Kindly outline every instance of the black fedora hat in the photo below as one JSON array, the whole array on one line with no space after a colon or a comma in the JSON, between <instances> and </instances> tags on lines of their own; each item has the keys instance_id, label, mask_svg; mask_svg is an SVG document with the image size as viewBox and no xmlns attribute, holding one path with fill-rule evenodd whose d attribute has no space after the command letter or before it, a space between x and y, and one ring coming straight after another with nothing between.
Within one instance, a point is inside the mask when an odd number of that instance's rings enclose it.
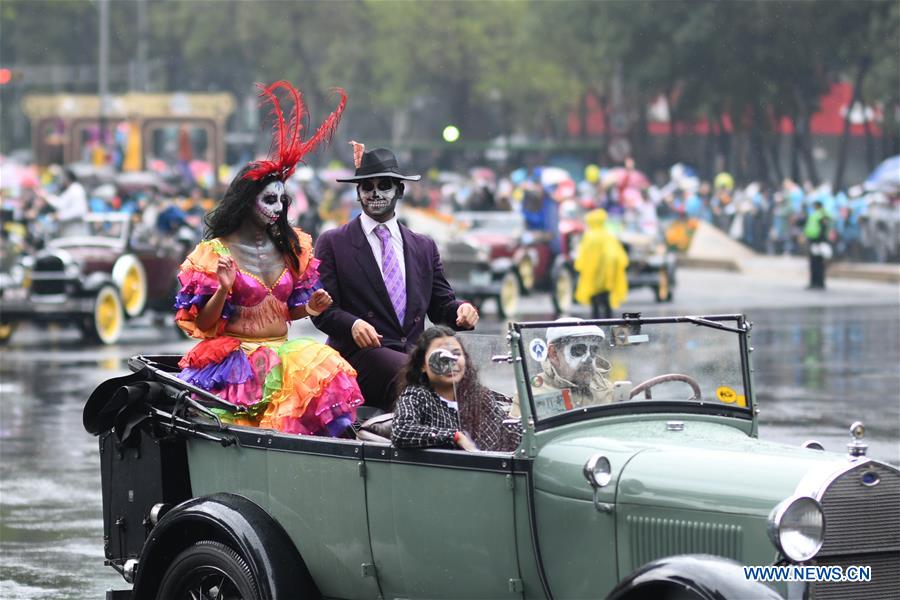
<instances>
[{"instance_id":1,"label":"black fedora hat","mask_svg":"<svg viewBox=\"0 0 900 600\"><path fill-rule=\"evenodd\" d=\"M378 177L392 177L404 180L417 181L422 177L419 175L405 175L400 173L397 161L395 155L390 150L383 148L377 148L363 153L359 165L356 169L354 177L336 179L337 182L354 182L366 179Z\"/></svg>"}]
</instances>

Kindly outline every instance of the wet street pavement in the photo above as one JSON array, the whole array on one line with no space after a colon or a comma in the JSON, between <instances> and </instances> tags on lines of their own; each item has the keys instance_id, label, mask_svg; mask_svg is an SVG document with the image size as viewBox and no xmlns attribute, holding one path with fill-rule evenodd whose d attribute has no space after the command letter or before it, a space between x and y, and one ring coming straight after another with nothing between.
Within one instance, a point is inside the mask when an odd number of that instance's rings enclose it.
<instances>
[{"instance_id":1,"label":"wet street pavement","mask_svg":"<svg viewBox=\"0 0 900 600\"><path fill-rule=\"evenodd\" d=\"M155 329L148 320L129 329L122 343L109 347L85 347L74 330L24 327L2 351L0 362L0 596L3 600L48 598L71 599L102 598L106 589L126 587L120 577L103 563L101 500L97 439L83 432L80 410L97 383L127 371L126 359L137 353L182 353L193 344L178 337L172 328ZM655 305L648 290L635 290L624 309L649 314L686 314L745 312L754 324L752 338L756 391L760 406L760 437L795 445L815 437L830 451L845 452L850 422L859 419L866 423L870 456L900 465L900 295L895 285L840 281L824 294L802 290L803 282L758 277L753 285L733 274L684 269L673 304ZM529 298L522 307L532 317L548 318L549 298ZM503 326L487 305L479 330L498 333ZM307 322L294 325L291 335L319 335Z\"/></svg>"}]
</instances>

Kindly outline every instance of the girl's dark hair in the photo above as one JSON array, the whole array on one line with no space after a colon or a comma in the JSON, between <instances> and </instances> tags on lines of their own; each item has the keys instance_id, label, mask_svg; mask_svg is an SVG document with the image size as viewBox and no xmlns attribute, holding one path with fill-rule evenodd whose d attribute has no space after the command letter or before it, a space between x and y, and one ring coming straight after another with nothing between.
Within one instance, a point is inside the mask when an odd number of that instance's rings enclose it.
<instances>
[{"instance_id":1,"label":"girl's dark hair","mask_svg":"<svg viewBox=\"0 0 900 600\"><path fill-rule=\"evenodd\" d=\"M397 378L399 395L408 385L420 385L430 388L430 384L423 370L426 358L425 354L431 343L436 339L456 336L456 332L448 327L439 325L430 327L423 332L413 349L409 352L406 364L402 372L402 376Z\"/></svg>"},{"instance_id":2,"label":"girl's dark hair","mask_svg":"<svg viewBox=\"0 0 900 600\"><path fill-rule=\"evenodd\" d=\"M256 163L249 163L233 179L216 208L209 212L204 219L207 229L204 239L212 239L225 236L237 230L251 215L256 197L271 182L279 179L273 175L257 181L243 177ZM301 252L300 242L296 234L288 222L287 212L293 199L287 194L284 207L277 221L266 229L268 235L287 262L290 269L294 274L299 274L300 265L298 256Z\"/></svg>"}]
</instances>

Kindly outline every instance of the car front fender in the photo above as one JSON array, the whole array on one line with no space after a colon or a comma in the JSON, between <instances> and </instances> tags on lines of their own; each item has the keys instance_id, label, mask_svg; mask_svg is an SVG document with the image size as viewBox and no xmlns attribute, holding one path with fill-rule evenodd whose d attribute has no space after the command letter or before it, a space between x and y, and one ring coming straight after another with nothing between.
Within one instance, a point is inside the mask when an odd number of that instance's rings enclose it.
<instances>
[{"instance_id":1,"label":"car front fender","mask_svg":"<svg viewBox=\"0 0 900 600\"><path fill-rule=\"evenodd\" d=\"M695 598L705 600L732 600L750 598L761 600L782 600L782 596L765 584L747 579L741 565L735 561L712 555L681 555L659 559L646 564L620 582L607 596L607 600L632 600L651 597L663 600L678 598Z\"/></svg>"},{"instance_id":2,"label":"car front fender","mask_svg":"<svg viewBox=\"0 0 900 600\"><path fill-rule=\"evenodd\" d=\"M134 584L134 599L138 600L155 598L158 585L170 562L181 550L201 540L213 540L226 544L241 555L251 568L262 598L268 600L277 600L293 598L318 598L319 593L306 566L292 541L281 525L261 507L243 496L224 493L217 494L189 500L174 507L161 518L148 537L142 550Z\"/></svg>"},{"instance_id":3,"label":"car front fender","mask_svg":"<svg viewBox=\"0 0 900 600\"><path fill-rule=\"evenodd\" d=\"M86 292L96 292L105 284L113 285L118 289L110 273L102 272L93 272L85 277L81 285L82 290Z\"/></svg>"}]
</instances>

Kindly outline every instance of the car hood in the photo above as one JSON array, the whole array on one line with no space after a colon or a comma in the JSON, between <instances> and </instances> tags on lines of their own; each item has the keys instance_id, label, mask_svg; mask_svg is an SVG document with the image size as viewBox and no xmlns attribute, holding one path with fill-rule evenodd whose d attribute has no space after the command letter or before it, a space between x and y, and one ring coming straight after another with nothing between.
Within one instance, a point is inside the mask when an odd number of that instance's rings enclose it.
<instances>
[{"instance_id":1,"label":"car hood","mask_svg":"<svg viewBox=\"0 0 900 600\"><path fill-rule=\"evenodd\" d=\"M48 254L67 254L69 258L84 268L91 270L99 269L105 267L110 268L118 256L123 252L123 248L118 248L107 245L98 244L96 245L60 246L51 248Z\"/></svg>"},{"instance_id":2,"label":"car hood","mask_svg":"<svg viewBox=\"0 0 900 600\"><path fill-rule=\"evenodd\" d=\"M594 454L603 453L612 465L612 479L609 485L600 489L598 500L606 502L749 514L767 515L775 504L793 494L804 477L815 472L829 473L847 464L845 456L759 440L724 422L686 420L683 431L666 431L666 419L581 426L555 437L541 448L534 464L535 489L551 494L590 501L594 493L583 474L584 463Z\"/></svg>"}]
</instances>

